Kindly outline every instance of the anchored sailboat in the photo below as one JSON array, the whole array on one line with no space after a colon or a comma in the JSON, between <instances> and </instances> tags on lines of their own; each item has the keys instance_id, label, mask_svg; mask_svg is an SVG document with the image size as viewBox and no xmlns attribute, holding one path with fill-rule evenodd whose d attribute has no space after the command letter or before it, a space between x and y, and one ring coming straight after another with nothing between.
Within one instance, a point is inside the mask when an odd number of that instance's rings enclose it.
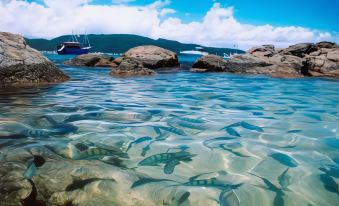
<instances>
[{"instance_id":1,"label":"anchored sailboat","mask_svg":"<svg viewBox=\"0 0 339 206\"><path fill-rule=\"evenodd\" d=\"M64 42L57 46L57 53L60 55L75 55L86 54L90 52L91 46L86 33L84 36L84 41L82 45L80 43L77 38L73 33L70 40L71 41Z\"/></svg>"},{"instance_id":2,"label":"anchored sailboat","mask_svg":"<svg viewBox=\"0 0 339 206\"><path fill-rule=\"evenodd\" d=\"M227 60L231 58L236 55L238 55L238 53L237 52L231 53L232 52L228 53L223 53L223 58ZM238 46L236 45L233 46L235 50L238 50Z\"/></svg>"}]
</instances>

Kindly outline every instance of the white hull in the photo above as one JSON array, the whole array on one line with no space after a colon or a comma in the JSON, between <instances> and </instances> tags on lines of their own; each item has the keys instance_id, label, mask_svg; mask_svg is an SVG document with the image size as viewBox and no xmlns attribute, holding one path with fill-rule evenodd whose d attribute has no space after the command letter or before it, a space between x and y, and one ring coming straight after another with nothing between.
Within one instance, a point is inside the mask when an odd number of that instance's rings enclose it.
<instances>
[{"instance_id":1,"label":"white hull","mask_svg":"<svg viewBox=\"0 0 339 206\"><path fill-rule=\"evenodd\" d=\"M190 51L181 51L180 54L189 55L193 55L204 56L209 54L206 52L204 52L192 50Z\"/></svg>"}]
</instances>

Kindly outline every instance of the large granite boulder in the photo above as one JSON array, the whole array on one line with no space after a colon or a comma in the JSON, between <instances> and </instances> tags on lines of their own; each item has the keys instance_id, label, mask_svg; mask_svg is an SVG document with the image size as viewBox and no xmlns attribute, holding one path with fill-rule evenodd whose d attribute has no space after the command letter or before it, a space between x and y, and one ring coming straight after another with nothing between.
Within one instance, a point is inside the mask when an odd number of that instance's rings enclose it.
<instances>
[{"instance_id":1,"label":"large granite boulder","mask_svg":"<svg viewBox=\"0 0 339 206\"><path fill-rule=\"evenodd\" d=\"M324 48L322 48L316 52L312 53L304 58L307 60L308 72L309 72L311 76L324 76L335 77L339 77L339 48L337 48L333 47L332 49Z\"/></svg>"},{"instance_id":2,"label":"large granite boulder","mask_svg":"<svg viewBox=\"0 0 339 206\"><path fill-rule=\"evenodd\" d=\"M69 78L65 73L60 70L49 60L36 50L29 47L22 36L5 32L0 32L0 87L15 86L28 86L42 84L47 84L63 82L69 80Z\"/></svg>"},{"instance_id":3,"label":"large granite boulder","mask_svg":"<svg viewBox=\"0 0 339 206\"><path fill-rule=\"evenodd\" d=\"M312 43L302 43L300 44L292 45L289 47L280 51L281 54L285 54L297 56L302 58L305 57L306 54L310 54L312 52L316 51L318 49L316 45Z\"/></svg>"},{"instance_id":4,"label":"large granite boulder","mask_svg":"<svg viewBox=\"0 0 339 206\"><path fill-rule=\"evenodd\" d=\"M191 71L200 72L221 72L225 70L226 65L226 61L221 57L214 55L207 55L200 58L193 64L192 69Z\"/></svg>"},{"instance_id":5,"label":"large granite boulder","mask_svg":"<svg viewBox=\"0 0 339 206\"><path fill-rule=\"evenodd\" d=\"M298 64L298 60L295 58L290 56L288 57L277 55L271 58L259 58L259 57L247 54L242 55L236 55L231 58L227 63L225 72L239 73L256 74L264 74L276 77L297 77L299 76L297 69L293 66ZM297 68L301 69L299 64Z\"/></svg>"},{"instance_id":6,"label":"large granite boulder","mask_svg":"<svg viewBox=\"0 0 339 206\"><path fill-rule=\"evenodd\" d=\"M179 62L176 53L173 52L163 48L155 46L138 46L127 51L123 56L123 57L127 57L136 59L142 62L145 67L149 69L156 69L172 67L177 67L179 66Z\"/></svg>"},{"instance_id":7,"label":"large granite boulder","mask_svg":"<svg viewBox=\"0 0 339 206\"><path fill-rule=\"evenodd\" d=\"M114 58L110 56L103 54L85 54L77 56L76 57L70 60L64 62L65 65L73 66L77 66L96 67L116 67L117 65L113 62L114 60Z\"/></svg>"},{"instance_id":8,"label":"large granite boulder","mask_svg":"<svg viewBox=\"0 0 339 206\"><path fill-rule=\"evenodd\" d=\"M156 46L139 46L129 50L123 55L113 61L117 66L112 68L110 75L112 76L125 77L129 76L152 75L157 73L153 70L156 70L163 68L169 69L170 68L175 68L179 67L178 59L176 53Z\"/></svg>"},{"instance_id":9,"label":"large granite boulder","mask_svg":"<svg viewBox=\"0 0 339 206\"><path fill-rule=\"evenodd\" d=\"M264 67L272 65L272 64L267 61L267 59L263 59L253 55L246 54L242 54L238 55L233 55L229 61L227 61L227 71L234 71L236 72L246 70L247 68L256 67Z\"/></svg>"},{"instance_id":10,"label":"large granite boulder","mask_svg":"<svg viewBox=\"0 0 339 206\"><path fill-rule=\"evenodd\" d=\"M328 42L324 41L322 42L320 42L315 45L319 48L333 48L336 44L332 42Z\"/></svg>"},{"instance_id":11,"label":"large granite boulder","mask_svg":"<svg viewBox=\"0 0 339 206\"><path fill-rule=\"evenodd\" d=\"M261 57L271 57L275 54L277 53L275 49L274 45L265 45L261 46L255 47L247 51L247 54L250 54L256 56L260 58Z\"/></svg>"},{"instance_id":12,"label":"large granite boulder","mask_svg":"<svg viewBox=\"0 0 339 206\"><path fill-rule=\"evenodd\" d=\"M122 77L135 76L139 76L152 75L156 74L156 72L150 69L146 68L142 62L136 59L132 58L125 57L120 63L118 67L113 67L110 73L111 76Z\"/></svg>"}]
</instances>

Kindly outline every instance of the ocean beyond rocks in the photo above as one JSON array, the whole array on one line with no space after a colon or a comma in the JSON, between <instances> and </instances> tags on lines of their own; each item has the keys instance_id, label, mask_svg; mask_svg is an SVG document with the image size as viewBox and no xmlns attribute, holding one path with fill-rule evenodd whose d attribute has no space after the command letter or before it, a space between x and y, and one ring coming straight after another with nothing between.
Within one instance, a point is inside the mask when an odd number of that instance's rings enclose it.
<instances>
[{"instance_id":1,"label":"ocean beyond rocks","mask_svg":"<svg viewBox=\"0 0 339 206\"><path fill-rule=\"evenodd\" d=\"M70 79L64 72L60 70L49 60L36 50L28 46L22 36L6 32L0 32L0 87L25 86L37 85L44 84L50 84L62 82L66 81Z\"/></svg>"}]
</instances>

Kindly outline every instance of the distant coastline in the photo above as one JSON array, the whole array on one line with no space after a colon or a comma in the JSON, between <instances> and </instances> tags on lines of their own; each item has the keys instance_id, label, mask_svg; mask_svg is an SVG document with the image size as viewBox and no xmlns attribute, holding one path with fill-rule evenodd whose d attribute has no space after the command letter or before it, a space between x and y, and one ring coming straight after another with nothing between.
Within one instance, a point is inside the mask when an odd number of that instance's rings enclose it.
<instances>
[{"instance_id":1,"label":"distant coastline","mask_svg":"<svg viewBox=\"0 0 339 206\"><path fill-rule=\"evenodd\" d=\"M157 46L179 53L180 51L193 50L197 47L203 47L206 52L222 56L225 53L239 53L237 54L246 53L243 51L238 49L226 48L204 47L203 45L191 44L186 44L175 41L164 39L158 39L156 40L149 38L141 36L128 34L92 34L87 36L91 42L93 46L91 52L116 53L123 53L131 48L144 45L153 45ZM24 38L29 46L40 51L55 51L57 45L69 39L71 35L65 35L50 40L44 39L34 39ZM82 41L84 35L81 35L79 39Z\"/></svg>"}]
</instances>

